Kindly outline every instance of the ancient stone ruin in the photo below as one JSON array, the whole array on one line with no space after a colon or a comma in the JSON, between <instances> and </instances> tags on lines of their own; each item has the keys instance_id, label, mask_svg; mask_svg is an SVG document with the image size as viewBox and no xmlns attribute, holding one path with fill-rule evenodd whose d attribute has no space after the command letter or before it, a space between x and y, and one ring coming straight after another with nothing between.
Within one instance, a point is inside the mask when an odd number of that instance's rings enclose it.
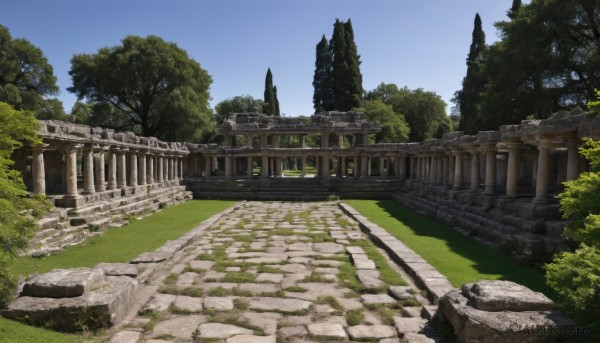
<instances>
[{"instance_id":1,"label":"ancient stone ruin","mask_svg":"<svg viewBox=\"0 0 600 343\"><path fill-rule=\"evenodd\" d=\"M415 210L437 219L485 243L508 252L523 263L541 263L566 246L561 235L563 224L555 197L562 189L564 181L573 179L588 166L577 152L583 137L600 138L600 117L576 111L560 112L545 120L531 120L470 136L457 132L447 134L442 138L419 143L369 144L368 135L382 130L379 124L369 122L362 112L324 112L310 117L290 118L271 117L257 114L234 114L218 128L224 136L224 145L202 145L183 143L168 143L127 133L57 121L43 121L40 130L43 146L19 150L14 156L27 184L33 192L50 196L58 208L52 216L40 223L43 229L37 236L38 248L31 249L34 254L42 255L84 239L92 231L111 225L118 225L126 213L137 215L186 198L192 193L195 198L221 198L275 200L323 200L330 196L373 198L393 198ZM320 137L320 148L305 147L308 134ZM284 165L300 169L300 177L285 177ZM299 136L297 146L282 146L282 137ZM315 175L306 175L308 165L314 165ZM330 146L330 135L337 135L337 145ZM236 144L243 135L246 144ZM345 138L351 142L351 146L344 146Z\"/></svg>"}]
</instances>

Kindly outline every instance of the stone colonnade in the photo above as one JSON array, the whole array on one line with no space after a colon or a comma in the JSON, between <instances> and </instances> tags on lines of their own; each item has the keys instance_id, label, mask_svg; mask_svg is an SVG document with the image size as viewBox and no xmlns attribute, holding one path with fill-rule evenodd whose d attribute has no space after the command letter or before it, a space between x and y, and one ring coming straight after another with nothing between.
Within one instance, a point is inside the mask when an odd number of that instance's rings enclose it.
<instances>
[{"instance_id":1,"label":"stone colonnade","mask_svg":"<svg viewBox=\"0 0 600 343\"><path fill-rule=\"evenodd\" d=\"M30 175L31 187L34 194L50 194L54 196L64 194L61 198L57 198L57 205L68 207L77 207L85 203L85 199L102 194L113 197L117 194L135 194L147 191L149 186L164 187L179 185L184 176L184 162L189 152L183 144L161 142L153 138L138 137L130 133L115 133L111 130L96 129L81 125L57 121L43 121L40 133L43 144L31 148L31 166ZM48 165L52 167L52 176L47 175ZM79 187L78 181L82 179L83 187Z\"/></svg>"}]
</instances>

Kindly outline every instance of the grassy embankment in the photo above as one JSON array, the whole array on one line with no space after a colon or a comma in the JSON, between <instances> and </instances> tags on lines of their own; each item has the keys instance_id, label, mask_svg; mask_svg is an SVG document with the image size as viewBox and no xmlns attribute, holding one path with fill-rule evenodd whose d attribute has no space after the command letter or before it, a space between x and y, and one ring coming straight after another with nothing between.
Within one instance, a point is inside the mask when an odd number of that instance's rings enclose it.
<instances>
[{"instance_id":1,"label":"grassy embankment","mask_svg":"<svg viewBox=\"0 0 600 343\"><path fill-rule=\"evenodd\" d=\"M346 203L354 208L370 220L385 229L426 260L440 272L446 276L455 287L481 279L498 280L508 280L522 284L536 291L542 292L551 298L556 300L556 295L545 283L544 273L541 268L525 267L520 266L508 256L477 241L470 237L465 236L438 222L411 211L393 200L345 200Z\"/></svg>"},{"instance_id":2,"label":"grassy embankment","mask_svg":"<svg viewBox=\"0 0 600 343\"><path fill-rule=\"evenodd\" d=\"M135 220L121 228L107 230L104 234L93 237L81 244L67 248L59 254L43 258L24 257L13 261L9 268L14 275L29 275L34 272L43 273L55 268L90 267L102 262L127 262L143 252L151 251L159 247L168 240L174 239L189 231L211 216L233 205L236 201L210 200L192 200L176 206L165 209L160 212L140 220ZM45 343L62 342L79 342L84 340L83 336L61 334L39 328L35 328L8 320L0 318L0 342L41 342Z\"/></svg>"}]
</instances>

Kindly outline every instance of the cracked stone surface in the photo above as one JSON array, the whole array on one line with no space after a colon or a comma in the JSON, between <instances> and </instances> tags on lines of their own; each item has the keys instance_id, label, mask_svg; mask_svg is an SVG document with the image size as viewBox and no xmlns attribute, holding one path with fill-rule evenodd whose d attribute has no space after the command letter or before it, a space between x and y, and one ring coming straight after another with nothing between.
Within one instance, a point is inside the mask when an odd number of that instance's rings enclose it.
<instances>
[{"instance_id":1,"label":"cracked stone surface","mask_svg":"<svg viewBox=\"0 0 600 343\"><path fill-rule=\"evenodd\" d=\"M190 342L208 338L221 343L275 343L280 338L294 343L313 342L326 339L330 342L348 342L352 340L377 340L381 342L398 342L404 334L419 332L426 320L419 318L404 318L397 300L389 296L388 292L401 299L409 295L410 287L387 285L380 277L379 268L359 244L365 244L366 235L362 233L357 222L344 214L334 202L309 203L291 202L267 202L249 201L230 213L223 216L180 252L162 277L157 277L150 283L156 290L139 312L160 312L158 317L139 315L130 320L129 326L111 337L113 342L120 337L137 337L139 343L162 342ZM359 324L348 325L347 317L350 311L362 310L363 318ZM377 311L368 306L387 306L387 311ZM151 331L143 331L148 324L155 326ZM176 277L164 278L172 272Z\"/></svg>"}]
</instances>

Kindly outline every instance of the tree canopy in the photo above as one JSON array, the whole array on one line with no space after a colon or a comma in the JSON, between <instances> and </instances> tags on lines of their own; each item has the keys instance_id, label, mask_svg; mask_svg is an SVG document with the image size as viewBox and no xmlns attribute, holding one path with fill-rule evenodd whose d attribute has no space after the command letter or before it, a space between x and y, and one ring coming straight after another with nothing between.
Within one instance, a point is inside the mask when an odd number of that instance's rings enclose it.
<instances>
[{"instance_id":1,"label":"tree canopy","mask_svg":"<svg viewBox=\"0 0 600 343\"><path fill-rule=\"evenodd\" d=\"M0 24L0 100L14 106L15 109L32 111L38 117L44 119L66 119L62 103L55 98L48 99L48 97L57 95L59 90L56 84L56 78L53 73L53 69L41 50L25 39L13 39L8 29Z\"/></svg>"},{"instance_id":2,"label":"tree canopy","mask_svg":"<svg viewBox=\"0 0 600 343\"><path fill-rule=\"evenodd\" d=\"M181 48L156 36L139 37L135 36L126 36L118 46L100 49L94 54L79 54L72 57L70 74L73 80L73 86L68 89L77 95L78 99L86 99L97 105L108 105L113 116L127 122L144 136L154 136L162 140L199 141L204 133L212 130L212 112L208 105L210 84L212 80L209 74ZM92 117L96 116L93 110Z\"/></svg>"},{"instance_id":3,"label":"tree canopy","mask_svg":"<svg viewBox=\"0 0 600 343\"><path fill-rule=\"evenodd\" d=\"M504 124L516 124L527 118L545 119L558 110L580 107L586 108L587 102L594 99L594 88L600 88L600 8L600 2L592 0L532 0L528 5L515 0L507 14L511 20L495 23L501 40L488 47L478 65L480 70L479 79L484 85L475 102L473 107L480 119L475 131L495 129ZM470 107L465 112L461 105L461 116L470 116ZM460 127L467 132L471 129Z\"/></svg>"},{"instance_id":4,"label":"tree canopy","mask_svg":"<svg viewBox=\"0 0 600 343\"><path fill-rule=\"evenodd\" d=\"M351 20L343 22L336 18L332 37L328 45L324 35L316 48L316 58L313 82L314 91L313 100L315 111L332 110L347 111L361 106L363 93L362 80L362 75L360 71L360 57L357 52Z\"/></svg>"},{"instance_id":5,"label":"tree canopy","mask_svg":"<svg viewBox=\"0 0 600 343\"><path fill-rule=\"evenodd\" d=\"M399 113L395 113L391 105L388 105L378 99L374 100L368 100L363 103L363 107L356 109L359 111L365 112L370 121L378 122L382 124L382 131L376 134L375 135L375 143L393 143L406 142L408 141L410 129L403 115Z\"/></svg>"},{"instance_id":6,"label":"tree canopy","mask_svg":"<svg viewBox=\"0 0 600 343\"><path fill-rule=\"evenodd\" d=\"M256 99L249 95L244 95L242 96L235 96L231 98L226 99L220 102L215 106L216 118L217 124L222 124L224 120L228 118L231 114L236 113L260 113L264 106L264 102L260 99Z\"/></svg>"},{"instance_id":7,"label":"tree canopy","mask_svg":"<svg viewBox=\"0 0 600 343\"><path fill-rule=\"evenodd\" d=\"M273 75L269 67L265 79L264 101L263 104L263 113L272 116L280 116L279 109L279 102L277 98L277 92L276 88L273 84Z\"/></svg>"},{"instance_id":8,"label":"tree canopy","mask_svg":"<svg viewBox=\"0 0 600 343\"><path fill-rule=\"evenodd\" d=\"M414 142L440 137L445 133L452 131L452 124L450 119L446 114L445 109L446 105L439 95L422 89L411 90L406 87L399 89L396 85L381 83L377 88L366 93L365 98L371 100L378 100L392 107L393 111L397 114L401 114L408 125L410 132L408 137L409 141Z\"/></svg>"}]
</instances>

